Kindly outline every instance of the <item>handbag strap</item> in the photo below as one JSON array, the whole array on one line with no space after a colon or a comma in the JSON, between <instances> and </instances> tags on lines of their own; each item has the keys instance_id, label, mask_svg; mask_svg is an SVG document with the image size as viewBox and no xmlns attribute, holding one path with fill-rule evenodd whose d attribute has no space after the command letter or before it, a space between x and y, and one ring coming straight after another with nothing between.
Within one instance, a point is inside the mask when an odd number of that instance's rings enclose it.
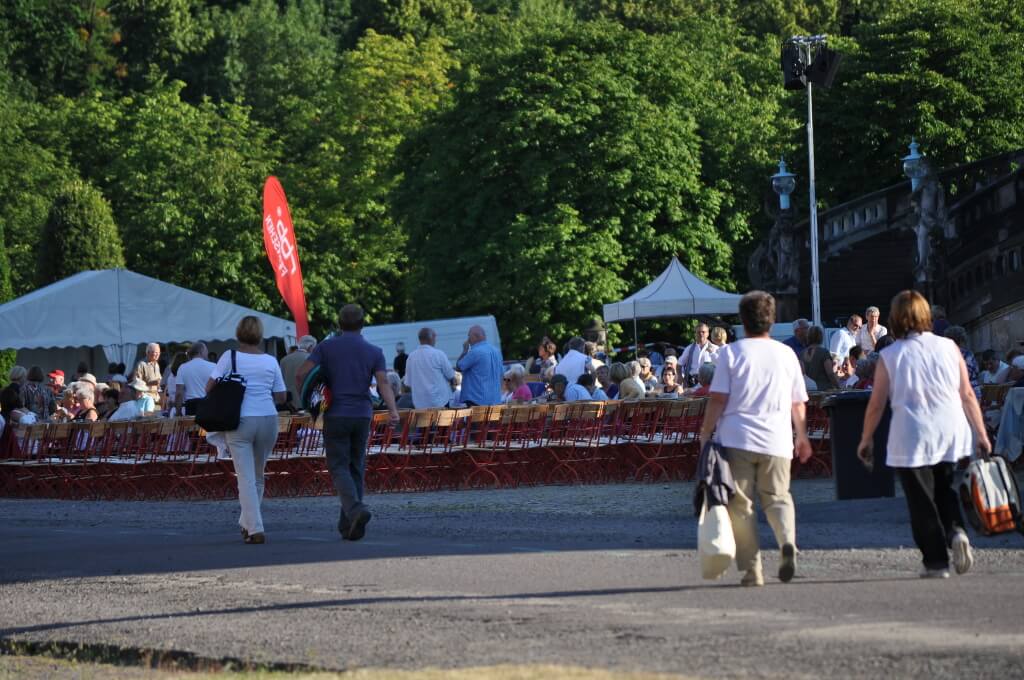
<instances>
[{"instance_id":1,"label":"handbag strap","mask_svg":"<svg viewBox=\"0 0 1024 680\"><path fill-rule=\"evenodd\" d=\"M237 374L236 361L236 350L232 349L231 352L231 374Z\"/></svg>"}]
</instances>

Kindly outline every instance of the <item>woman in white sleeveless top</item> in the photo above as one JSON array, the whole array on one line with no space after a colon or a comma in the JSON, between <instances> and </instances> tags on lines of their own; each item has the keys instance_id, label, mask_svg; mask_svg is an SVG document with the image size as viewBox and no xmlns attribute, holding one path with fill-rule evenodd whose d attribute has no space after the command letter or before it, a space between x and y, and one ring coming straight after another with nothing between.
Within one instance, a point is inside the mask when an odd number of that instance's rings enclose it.
<instances>
[{"instance_id":1,"label":"woman in white sleeveless top","mask_svg":"<svg viewBox=\"0 0 1024 680\"><path fill-rule=\"evenodd\" d=\"M873 392L866 412L862 438L858 448L858 456L869 466L873 464L873 436L887 401L891 401L892 415L887 444L887 464L896 469L907 499L914 539L923 556L922 577L947 578L950 548L957 573L965 573L973 563L970 545L961 518L959 503L953 484L956 461L971 454L973 429L978 452L986 456L991 450L978 402L970 383L966 366L958 348L951 340L934 335L929 304L919 292L907 290L900 293L892 300L888 330L897 340L882 351L875 372Z\"/></svg>"}]
</instances>

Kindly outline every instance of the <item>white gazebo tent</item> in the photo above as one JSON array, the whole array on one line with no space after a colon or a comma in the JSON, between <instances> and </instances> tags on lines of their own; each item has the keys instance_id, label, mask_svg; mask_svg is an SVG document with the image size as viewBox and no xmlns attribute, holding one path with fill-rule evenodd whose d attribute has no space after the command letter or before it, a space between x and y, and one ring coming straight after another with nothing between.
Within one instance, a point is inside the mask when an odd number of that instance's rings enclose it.
<instances>
[{"instance_id":1,"label":"white gazebo tent","mask_svg":"<svg viewBox=\"0 0 1024 680\"><path fill-rule=\"evenodd\" d=\"M130 368L146 342L185 342L200 340L221 344L234 341L235 326L241 317L253 314L262 320L266 340L281 338L288 344L294 343L295 323L122 269L82 272L0 305L0 349L16 349L20 365L39 365L45 369L62 368L66 372L74 370L78 362L84 360L98 369L106 363L123 362Z\"/></svg>"},{"instance_id":2,"label":"white gazebo tent","mask_svg":"<svg viewBox=\"0 0 1024 680\"><path fill-rule=\"evenodd\" d=\"M652 282L632 295L618 302L603 305L603 317L606 322L618 322L633 319L634 331L639 345L636 323L637 319L737 314L740 295L719 290L698 278L687 270L674 255L667 268Z\"/></svg>"}]
</instances>

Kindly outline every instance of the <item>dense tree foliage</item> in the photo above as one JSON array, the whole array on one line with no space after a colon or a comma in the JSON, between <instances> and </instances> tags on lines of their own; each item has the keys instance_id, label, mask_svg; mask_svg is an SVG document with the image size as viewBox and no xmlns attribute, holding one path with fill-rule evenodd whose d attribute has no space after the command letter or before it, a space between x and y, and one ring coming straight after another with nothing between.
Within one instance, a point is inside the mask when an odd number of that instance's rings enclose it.
<instances>
[{"instance_id":1,"label":"dense tree foliage","mask_svg":"<svg viewBox=\"0 0 1024 680\"><path fill-rule=\"evenodd\" d=\"M1024 5L1008 0L515 0L8 0L0 8L0 287L6 263L11 294L20 295L70 269L48 218L66 213L70 193L103 219L90 222L81 207L77 224L103 224L105 243L122 243L126 267L275 314L286 314L262 249L260 188L267 174L280 176L292 204L314 332L324 333L342 300L361 300L375 322L493 312L512 353L524 350L541 330L567 336L600 311L600 304L642 286L673 255L716 284L733 290L746 285L744 255L768 225L761 211L777 155L803 158L804 94L783 92L778 67L779 39L796 32L840 34L834 43L847 55L833 90L816 92L818 172L824 202L838 203L899 179L898 159L913 134L938 166L948 166L1024 146Z\"/></svg>"},{"instance_id":2,"label":"dense tree foliage","mask_svg":"<svg viewBox=\"0 0 1024 680\"><path fill-rule=\"evenodd\" d=\"M51 205L48 217L43 229L43 241L47 246L40 251L38 278L39 285L45 285L83 271L123 267L125 263L123 249L119 233L115 224L110 206L98 190L86 182L76 179L68 182L58 190Z\"/></svg>"}]
</instances>

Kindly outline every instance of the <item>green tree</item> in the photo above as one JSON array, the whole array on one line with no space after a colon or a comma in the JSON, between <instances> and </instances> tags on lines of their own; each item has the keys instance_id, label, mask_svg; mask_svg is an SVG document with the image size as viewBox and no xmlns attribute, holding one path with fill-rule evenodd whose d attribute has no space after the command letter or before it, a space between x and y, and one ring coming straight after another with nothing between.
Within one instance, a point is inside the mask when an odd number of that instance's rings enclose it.
<instances>
[{"instance_id":1,"label":"green tree","mask_svg":"<svg viewBox=\"0 0 1024 680\"><path fill-rule=\"evenodd\" d=\"M108 203L96 188L81 180L71 180L59 189L53 201L43 232L43 246L40 250L38 281L39 285L45 285L82 271L106 269L125 266L124 255L120 236Z\"/></svg>"},{"instance_id":2,"label":"green tree","mask_svg":"<svg viewBox=\"0 0 1024 680\"><path fill-rule=\"evenodd\" d=\"M473 4L471 0L352 0L352 10L356 18L356 25L355 29L360 37L366 30L372 30L377 33L398 37L408 35L421 39L430 36L443 36L455 30L462 24L474 20Z\"/></svg>"},{"instance_id":3,"label":"green tree","mask_svg":"<svg viewBox=\"0 0 1024 680\"><path fill-rule=\"evenodd\" d=\"M844 48L848 54L832 91L816 100L815 123L821 169L822 197L837 203L902 180L899 158L907 153L907 144L914 135L937 168L949 167L1024 146L1024 26L1024 6L1013 0L913 0L896 4L876 23L859 25L854 32L857 44ZM802 93L798 93L796 105L802 105Z\"/></svg>"},{"instance_id":4,"label":"green tree","mask_svg":"<svg viewBox=\"0 0 1024 680\"><path fill-rule=\"evenodd\" d=\"M396 38L369 31L355 49L343 55L338 77L326 87L329 97L319 128L322 135L314 151L282 168L281 176L291 199L297 225L296 230L304 264L304 276L312 307L321 323L333 321L339 301L358 299L380 320L387 320L402 310L395 308L402 298L401 284L405 237L392 212L392 193L405 168L395 162L396 150L407 136L421 129L427 117L450 101L452 85L447 72L456 65L438 38L417 43L410 37Z\"/></svg>"},{"instance_id":5,"label":"green tree","mask_svg":"<svg viewBox=\"0 0 1024 680\"><path fill-rule=\"evenodd\" d=\"M4 234L4 225L2 220L0 220L0 305L14 298L10 277L10 269L6 252ZM0 376L6 376L16 360L16 351L12 350L0 350Z\"/></svg>"},{"instance_id":6,"label":"green tree","mask_svg":"<svg viewBox=\"0 0 1024 680\"><path fill-rule=\"evenodd\" d=\"M763 178L758 179L755 199L741 189L747 175L765 172L780 136L773 120L779 111L778 96L744 80L744 71L759 71L745 63L738 47L721 40L730 27L700 20L681 31L654 36L606 22L592 22L515 37L492 36L490 57L484 56L456 95L456 103L406 147L405 174L397 208L408 226L411 275L410 296L417 316L494 312L499 317L503 337L524 348L541 328L563 336L575 331L606 302L639 285L678 254L694 272L724 286L732 285L732 245L749 236L748 217L758 207Z\"/></svg>"},{"instance_id":7,"label":"green tree","mask_svg":"<svg viewBox=\"0 0 1024 680\"><path fill-rule=\"evenodd\" d=\"M96 88L108 88L114 84L118 75L116 44L119 40L117 27L110 11L111 0L68 0L57 2L46 0L9 0L0 5L0 36L7 42L8 66L13 74L44 96L56 93L74 95Z\"/></svg>"},{"instance_id":8,"label":"green tree","mask_svg":"<svg viewBox=\"0 0 1024 680\"><path fill-rule=\"evenodd\" d=\"M192 105L180 99L182 84L178 82L159 86L153 93L128 99L120 133L120 155L110 164L104 189L111 201L124 241L127 264L130 269L227 300L268 312L283 313L283 308L263 246L261 186L274 167L276 148L265 129L249 119L246 108L229 103Z\"/></svg>"}]
</instances>

